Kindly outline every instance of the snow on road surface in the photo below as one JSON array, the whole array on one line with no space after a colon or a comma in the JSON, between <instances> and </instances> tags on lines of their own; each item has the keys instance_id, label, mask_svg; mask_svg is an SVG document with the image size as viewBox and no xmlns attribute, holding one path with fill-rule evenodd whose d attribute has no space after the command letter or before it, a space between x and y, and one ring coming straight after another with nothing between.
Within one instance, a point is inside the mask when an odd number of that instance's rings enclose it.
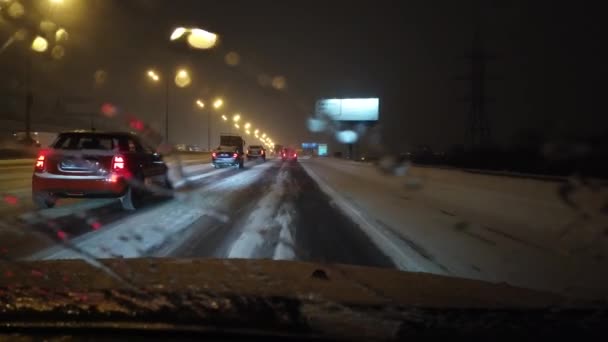
<instances>
[{"instance_id":1,"label":"snow on road surface","mask_svg":"<svg viewBox=\"0 0 608 342\"><path fill-rule=\"evenodd\" d=\"M291 220L290 211L284 207L279 210L282 198L286 195L289 176L284 164L268 193L261 198L246 220L246 222L241 228L241 234L232 245L228 254L228 258L255 258L264 257L263 252L267 246L277 245L274 255L278 259L284 259L293 258L295 255L291 246L293 246L293 240L289 231L289 225ZM278 244L271 236L278 236L280 241ZM275 216L278 211L279 215Z\"/></svg>"},{"instance_id":2,"label":"snow on road surface","mask_svg":"<svg viewBox=\"0 0 608 342\"><path fill-rule=\"evenodd\" d=\"M71 240L69 246L56 246L35 254L29 259L63 259L80 258L84 254L97 258L123 257L127 258L145 256L152 250L161 246L168 240L181 233L193 223L204 215L209 215L221 221L229 219L215 210L215 203L222 203L224 197L229 196L233 190L250 186L273 163L267 163L252 167L208 185L186 193L176 193L177 198L161 205L136 213L108 226L101 230L89 233Z\"/></svg>"},{"instance_id":3,"label":"snow on road surface","mask_svg":"<svg viewBox=\"0 0 608 342\"><path fill-rule=\"evenodd\" d=\"M580 220L580 212L566 205L557 195L560 191L560 185L556 183L496 176L472 175L451 171L411 168L405 177L384 175L372 165L329 158L314 158L300 161L305 169L342 211L350 216L379 248L401 269L478 279L589 297L608 297L608 272L602 271L606 269L606 238L597 236L597 229L579 229L576 234L567 240L563 239L564 225ZM594 199L581 194L583 208L593 208ZM606 223L605 216L592 221ZM594 244L583 243L595 240Z\"/></svg>"}]
</instances>

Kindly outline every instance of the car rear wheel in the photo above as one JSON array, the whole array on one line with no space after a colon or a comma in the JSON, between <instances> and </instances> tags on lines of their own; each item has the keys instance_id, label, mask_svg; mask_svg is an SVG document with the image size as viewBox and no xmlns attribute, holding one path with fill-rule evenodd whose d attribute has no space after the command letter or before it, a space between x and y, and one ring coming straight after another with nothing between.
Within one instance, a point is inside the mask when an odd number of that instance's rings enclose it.
<instances>
[{"instance_id":1,"label":"car rear wheel","mask_svg":"<svg viewBox=\"0 0 608 342\"><path fill-rule=\"evenodd\" d=\"M144 197L143 184L142 177L136 177L135 179L137 180L135 184L129 184L126 193L120 199L122 206L124 210L135 210L141 207L143 203Z\"/></svg>"},{"instance_id":2,"label":"car rear wheel","mask_svg":"<svg viewBox=\"0 0 608 342\"><path fill-rule=\"evenodd\" d=\"M33 201L36 207L40 209L45 209L52 208L55 206L57 199L49 193L41 192L33 192L32 195Z\"/></svg>"},{"instance_id":3,"label":"car rear wheel","mask_svg":"<svg viewBox=\"0 0 608 342\"><path fill-rule=\"evenodd\" d=\"M244 161L242 160L240 160L238 166L239 169L243 169L244 167Z\"/></svg>"}]
</instances>

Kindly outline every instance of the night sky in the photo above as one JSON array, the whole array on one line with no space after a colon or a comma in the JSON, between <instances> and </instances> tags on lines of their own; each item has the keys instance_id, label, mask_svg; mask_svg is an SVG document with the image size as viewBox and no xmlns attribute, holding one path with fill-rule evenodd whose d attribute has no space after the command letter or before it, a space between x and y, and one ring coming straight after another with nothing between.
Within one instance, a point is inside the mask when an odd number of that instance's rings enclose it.
<instances>
[{"instance_id":1,"label":"night sky","mask_svg":"<svg viewBox=\"0 0 608 342\"><path fill-rule=\"evenodd\" d=\"M171 89L171 134L173 142L206 144L206 139L198 135L197 129L206 131L206 119L194 106L194 99L222 96L227 104L226 113L238 112L271 135L277 143L296 144L303 141L330 141L332 137L316 136L308 132L305 121L313 112L315 99L323 97L379 97L381 102L380 125L383 146L396 152L415 144L427 144L439 150L465 142L468 88L469 84L461 79L467 76L475 19L474 1L337 1L65 0L61 8L54 8L49 15L71 33L65 57L57 62L42 58L35 60L33 79L36 102L33 115L48 117L51 112L48 108L59 97L84 97L94 99L94 103L111 102L123 111L135 114L159 129L163 128L164 100L162 88L147 81L144 73L149 67L186 66L193 71L194 82L188 89ZM607 126L605 84L607 74L603 12L590 4L523 1L481 1L480 27L487 52L497 58L488 63L487 106L494 141L503 145L516 143L523 134L539 134L546 140L604 134ZM19 117L22 113L19 97L23 75L23 53L16 44L0 54L3 117ZM197 26L221 34L221 45L210 51L188 50L183 42L169 43L168 36L175 26ZM282 76L287 80L287 89L278 90L260 83L260 78ZM238 53L241 63L234 68L226 64L224 58L229 51ZM108 77L102 86L94 86L94 72L104 70ZM0 38L5 41L11 29L6 22L0 22ZM221 124L216 116L213 127L217 133Z\"/></svg>"}]
</instances>

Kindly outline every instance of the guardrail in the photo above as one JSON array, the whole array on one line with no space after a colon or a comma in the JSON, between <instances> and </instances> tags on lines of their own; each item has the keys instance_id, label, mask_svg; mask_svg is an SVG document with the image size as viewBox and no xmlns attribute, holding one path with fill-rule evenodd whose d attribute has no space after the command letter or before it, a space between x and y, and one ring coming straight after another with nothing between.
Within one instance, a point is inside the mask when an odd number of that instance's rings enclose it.
<instances>
[{"instance_id":1,"label":"guardrail","mask_svg":"<svg viewBox=\"0 0 608 342\"><path fill-rule=\"evenodd\" d=\"M165 155L166 158L171 158L176 157L180 158L182 164L188 165L192 164L196 164L206 162L209 158L210 152L176 152ZM21 157L20 158L8 159L0 158L0 168L4 167L13 166L25 166L34 165L34 163L36 156L32 156L27 158Z\"/></svg>"}]
</instances>

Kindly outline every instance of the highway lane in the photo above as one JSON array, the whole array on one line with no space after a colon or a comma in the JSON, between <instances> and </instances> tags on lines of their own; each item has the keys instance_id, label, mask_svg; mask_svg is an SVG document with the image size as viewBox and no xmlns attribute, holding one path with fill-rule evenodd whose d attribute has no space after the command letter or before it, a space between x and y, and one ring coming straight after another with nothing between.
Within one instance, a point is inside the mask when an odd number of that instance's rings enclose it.
<instances>
[{"instance_id":1,"label":"highway lane","mask_svg":"<svg viewBox=\"0 0 608 342\"><path fill-rule=\"evenodd\" d=\"M380 267L394 267L390 261L363 233L355 224L332 205L331 199L326 196L306 173L299 163L276 162L261 174L258 181L248 188L238 189L225 199L225 203L217 204L217 209L231 218L224 222L208 216L203 217L192 225L184 235L153 252L154 256L231 258L260 258L281 259L353 264Z\"/></svg>"},{"instance_id":2,"label":"highway lane","mask_svg":"<svg viewBox=\"0 0 608 342\"><path fill-rule=\"evenodd\" d=\"M243 258L264 258L344 263L382 267L394 267L390 260L367 238L361 230L338 210L298 163L285 163L278 160L269 160L265 163L253 161L246 163L245 169L214 169L206 164L191 166L199 172L187 174L173 199L151 198L145 207L135 212L124 212L116 200L109 200L100 205L97 200L85 201L53 209L21 213L19 225L20 239L3 240L10 258L48 259L81 257L88 255L99 257L124 256Z\"/></svg>"}]
</instances>

